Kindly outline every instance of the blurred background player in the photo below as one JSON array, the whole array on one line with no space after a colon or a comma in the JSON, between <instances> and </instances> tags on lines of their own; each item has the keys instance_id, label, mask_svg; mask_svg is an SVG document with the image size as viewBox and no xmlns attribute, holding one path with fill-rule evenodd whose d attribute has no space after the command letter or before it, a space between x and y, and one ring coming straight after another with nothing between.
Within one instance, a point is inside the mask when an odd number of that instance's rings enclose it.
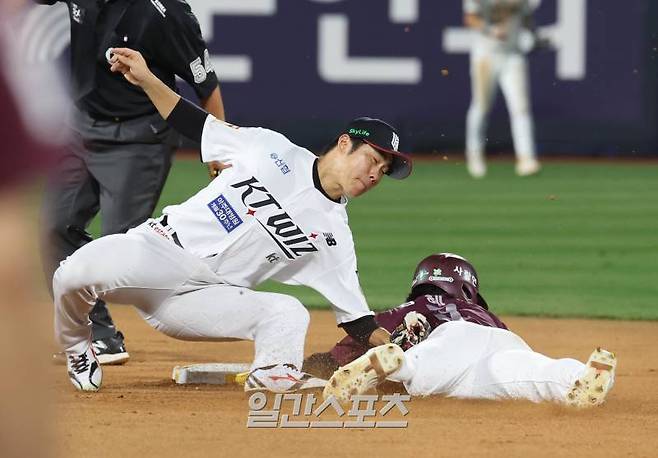
<instances>
[{"instance_id":1,"label":"blurred background player","mask_svg":"<svg viewBox=\"0 0 658 458\"><path fill-rule=\"evenodd\" d=\"M532 48L534 39L532 13L539 6L540 0L463 0L464 24L475 31L470 56L471 90L471 103L467 114L466 137L466 151L467 169L473 178L480 178L486 176L485 143L488 117L494 102L498 84L502 90L510 117L513 140L516 156L516 173L520 176L534 175L540 171L540 165L536 156L531 110L527 60L524 54Z\"/></svg>"},{"instance_id":2,"label":"blurred background player","mask_svg":"<svg viewBox=\"0 0 658 458\"><path fill-rule=\"evenodd\" d=\"M334 373L325 390L325 396L332 394L343 400L367 390L388 376L389 380L403 383L409 394L422 396L435 394L468 399L526 399L534 402L549 401L582 407L601 404L614 383L615 355L604 350L595 349L586 365L572 358L553 359L532 350L519 336L508 330L505 324L489 310L486 302L479 292L479 282L475 268L465 259L452 253L439 253L423 259L415 270L408 302L388 311L376 314L378 324L391 332L391 344L369 350L362 344L346 337L327 353L314 354L305 361L304 369L325 378L331 370L343 366Z\"/></svg>"},{"instance_id":3,"label":"blurred background player","mask_svg":"<svg viewBox=\"0 0 658 458\"><path fill-rule=\"evenodd\" d=\"M51 179L46 193L43 222L44 232L43 250L44 268L50 290L54 272L61 261L92 239L86 230L92 219L101 210L101 236L125 232L150 217L156 205L170 169L174 151L179 142L178 136L160 116L146 95L109 69L109 47L130 45L147 55L154 71L171 89L176 89L176 75L192 86L204 109L220 119L224 119L224 108L218 84L198 22L188 4L181 0L162 0L154 2L75 0L61 0L67 4L70 13L72 98L75 105L72 126L76 133L71 152L62 159ZM105 303L100 299L89 314L92 323L93 343L97 357L102 364L123 364L130 358L121 332L117 331ZM35 0L39 3L53 5L59 0ZM209 164L212 175L217 164ZM99 265L103 263L102 257L97 260Z\"/></svg>"},{"instance_id":4,"label":"blurred background player","mask_svg":"<svg viewBox=\"0 0 658 458\"><path fill-rule=\"evenodd\" d=\"M0 347L0 453L3 458L53 456L55 435L51 429L54 424L49 374L42 350L50 345L51 314L43 312L43 304L34 286L39 270L38 250L34 242L37 226L33 207L35 186L46 170L54 164L68 138L62 115L66 107L66 99L57 68L51 63L38 64L26 62L24 53L16 39L26 7L24 0L0 0L0 124L3 151L0 155L0 239L3 243L0 261ZM35 88L49 88L35 97Z\"/></svg>"}]
</instances>

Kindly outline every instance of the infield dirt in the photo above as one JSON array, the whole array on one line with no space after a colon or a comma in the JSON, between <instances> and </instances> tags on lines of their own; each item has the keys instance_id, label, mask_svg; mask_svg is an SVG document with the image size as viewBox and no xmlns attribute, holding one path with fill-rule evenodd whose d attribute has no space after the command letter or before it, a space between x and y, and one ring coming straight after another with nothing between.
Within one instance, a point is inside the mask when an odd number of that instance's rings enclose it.
<instances>
[{"instance_id":1,"label":"infield dirt","mask_svg":"<svg viewBox=\"0 0 658 458\"><path fill-rule=\"evenodd\" d=\"M383 456L410 457L443 456L620 456L649 457L658 455L658 322L642 322L569 320L503 317L510 328L520 335L536 350L553 357L572 357L585 361L593 348L600 345L617 353L619 361L616 383L604 407L578 411L554 405L523 402L466 401L433 397L404 402L409 411L405 417L391 413L376 420L406 420L409 426L398 429L357 428L353 429L247 429L248 396L236 386L176 386L170 377L174 365L208 362L249 362L254 346L249 342L211 343L177 341L152 330L131 307L113 307L113 316L126 335L131 359L125 366L104 367L103 387L99 393L84 394L76 392L68 380L63 366L51 366L56 395L56 452L61 457L127 457L250 456ZM313 311L305 354L327 350L343 333L336 326L331 312ZM291 413L285 403L281 413Z\"/></svg>"}]
</instances>

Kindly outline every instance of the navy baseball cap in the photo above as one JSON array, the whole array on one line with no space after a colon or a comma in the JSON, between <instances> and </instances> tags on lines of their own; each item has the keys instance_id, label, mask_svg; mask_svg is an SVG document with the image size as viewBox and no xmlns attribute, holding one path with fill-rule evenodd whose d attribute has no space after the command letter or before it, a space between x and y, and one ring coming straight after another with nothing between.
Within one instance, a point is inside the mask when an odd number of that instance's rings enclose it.
<instances>
[{"instance_id":1,"label":"navy baseball cap","mask_svg":"<svg viewBox=\"0 0 658 458\"><path fill-rule=\"evenodd\" d=\"M351 137L360 139L372 147L381 152L390 155L392 160L388 170L387 175L395 179L402 179L406 178L411 174L412 168L412 161L409 155L399 151L400 138L396 129L389 124L381 120L367 117L360 117L352 121L343 132Z\"/></svg>"}]
</instances>

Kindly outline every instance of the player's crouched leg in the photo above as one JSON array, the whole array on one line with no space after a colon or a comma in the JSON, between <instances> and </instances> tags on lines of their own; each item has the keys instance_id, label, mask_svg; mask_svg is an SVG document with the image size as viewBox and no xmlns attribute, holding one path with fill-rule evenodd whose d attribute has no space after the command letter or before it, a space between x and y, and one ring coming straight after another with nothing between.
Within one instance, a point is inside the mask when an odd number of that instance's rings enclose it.
<instances>
[{"instance_id":1,"label":"player's crouched leg","mask_svg":"<svg viewBox=\"0 0 658 458\"><path fill-rule=\"evenodd\" d=\"M269 297L269 305L263 308L263 315L259 318L254 332L255 352L255 359L252 365L253 369L245 381L245 392L263 390L280 393L293 392L307 389L324 387L326 380L315 377L310 374L301 371L305 337L310 319L310 315L304 306L296 299L290 296L265 292Z\"/></svg>"},{"instance_id":2,"label":"player's crouched leg","mask_svg":"<svg viewBox=\"0 0 658 458\"><path fill-rule=\"evenodd\" d=\"M102 381L102 370L91 345L91 333L88 323L88 313L96 300L95 295L87 279L89 270L82 258L72 257L61 264L55 273L53 281L53 288L55 308L55 335L58 342L65 351L66 355L68 376L71 382L79 391L96 391L100 388Z\"/></svg>"},{"instance_id":3,"label":"player's crouched leg","mask_svg":"<svg viewBox=\"0 0 658 458\"><path fill-rule=\"evenodd\" d=\"M98 299L103 297L110 291L132 279L130 272L142 270L132 261L128 261L127 251L137 251L130 243L130 238L125 235L112 235L94 241L82 247L60 264L53 277L53 292L55 311L54 317L55 337L62 349L66 352L69 375L75 386L83 390L96 390L100 385L100 368L95 369L96 358L90 345L91 333L88 318L89 312Z\"/></svg>"},{"instance_id":4,"label":"player's crouched leg","mask_svg":"<svg viewBox=\"0 0 658 458\"><path fill-rule=\"evenodd\" d=\"M252 367L259 367L284 362L301 367L305 335L310 319L308 312L298 300L290 296L279 294L254 291L246 288L223 284L211 285L199 288L198 284L204 279L195 279L191 292L186 290L184 286L175 294L155 306L138 309L143 318L156 330L176 339L196 341L251 340L255 341L255 359Z\"/></svg>"},{"instance_id":5,"label":"player's crouched leg","mask_svg":"<svg viewBox=\"0 0 658 458\"><path fill-rule=\"evenodd\" d=\"M56 271L53 278L53 288L55 311L55 329L57 342L66 350L79 350L80 345L90 339L90 329L88 325L88 314L97 298L91 277L94 268L84 256L80 256L76 253L63 262Z\"/></svg>"},{"instance_id":6,"label":"player's crouched leg","mask_svg":"<svg viewBox=\"0 0 658 458\"><path fill-rule=\"evenodd\" d=\"M88 314L98 298L102 298L118 287L133 283L135 272L145 269L138 262L144 253L138 251L130 236L123 234L106 236L89 243L78 250L61 263L53 278L53 292L55 307L55 320L58 341L67 349L89 337Z\"/></svg>"},{"instance_id":7,"label":"player's crouched leg","mask_svg":"<svg viewBox=\"0 0 658 458\"><path fill-rule=\"evenodd\" d=\"M291 296L273 293L260 293L265 297L258 297L263 304L256 319L253 335L253 339L255 343L255 358L252 367L260 367L276 363L289 363L298 368L302 366L305 337L310 320L309 313L299 300Z\"/></svg>"}]
</instances>

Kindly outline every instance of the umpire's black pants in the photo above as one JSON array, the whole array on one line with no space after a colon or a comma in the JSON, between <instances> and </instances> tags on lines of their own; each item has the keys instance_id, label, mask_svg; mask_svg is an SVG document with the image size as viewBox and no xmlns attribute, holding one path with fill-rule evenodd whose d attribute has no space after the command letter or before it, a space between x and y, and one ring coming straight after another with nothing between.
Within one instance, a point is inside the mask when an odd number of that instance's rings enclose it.
<instances>
[{"instance_id":1,"label":"umpire's black pants","mask_svg":"<svg viewBox=\"0 0 658 458\"><path fill-rule=\"evenodd\" d=\"M44 200L42 216L42 258L48 287L52 296L52 277L60 262L92 239L86 231L92 219L100 210L101 222L101 236L124 232L140 224L152 215L170 169L173 153L177 144L177 137L158 113L129 120L98 120L81 111L75 113L73 121L74 139L69 153L63 157L49 179ZM105 303L99 301L90 313L93 338L100 339L112 336L116 331ZM101 257L97 262L104 262Z\"/></svg>"}]
</instances>

